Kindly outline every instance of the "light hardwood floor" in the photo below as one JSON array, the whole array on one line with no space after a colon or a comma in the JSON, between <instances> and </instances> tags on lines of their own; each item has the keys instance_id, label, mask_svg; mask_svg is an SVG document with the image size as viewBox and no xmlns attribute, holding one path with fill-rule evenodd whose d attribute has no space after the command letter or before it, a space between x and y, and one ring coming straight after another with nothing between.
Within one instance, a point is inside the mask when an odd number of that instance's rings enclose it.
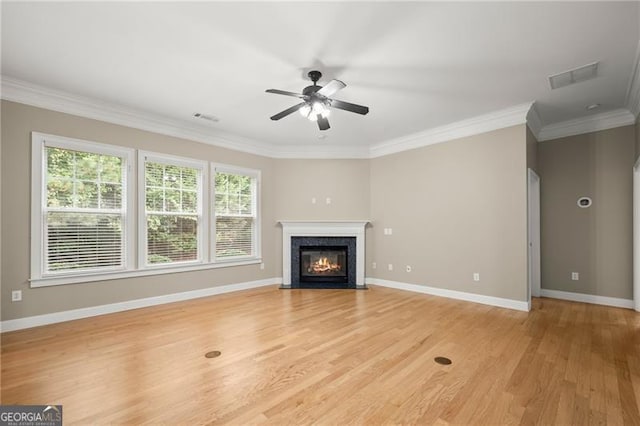
<instances>
[{"instance_id":1,"label":"light hardwood floor","mask_svg":"<svg viewBox=\"0 0 640 426\"><path fill-rule=\"evenodd\" d=\"M334 290L283 290L268 287L2 334L2 404L63 404L65 424L141 423L190 424L218 423L327 424L578 424L640 425L640 314L627 310L546 299L534 299L532 312L527 313L378 287L366 291ZM437 356L449 357L454 363L445 367L432 361ZM214 349L223 352L219 358L207 359L203 354Z\"/></svg>"}]
</instances>

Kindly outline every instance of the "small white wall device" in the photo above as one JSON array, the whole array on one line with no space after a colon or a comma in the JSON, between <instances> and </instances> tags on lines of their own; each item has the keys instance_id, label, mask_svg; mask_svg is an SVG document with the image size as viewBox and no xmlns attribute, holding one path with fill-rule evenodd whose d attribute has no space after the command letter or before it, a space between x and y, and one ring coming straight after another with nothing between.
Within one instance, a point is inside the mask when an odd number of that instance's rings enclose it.
<instances>
[{"instance_id":1,"label":"small white wall device","mask_svg":"<svg viewBox=\"0 0 640 426\"><path fill-rule=\"evenodd\" d=\"M591 206L592 204L592 199L588 197L580 197L577 201L577 203L578 207L583 208L587 208Z\"/></svg>"}]
</instances>

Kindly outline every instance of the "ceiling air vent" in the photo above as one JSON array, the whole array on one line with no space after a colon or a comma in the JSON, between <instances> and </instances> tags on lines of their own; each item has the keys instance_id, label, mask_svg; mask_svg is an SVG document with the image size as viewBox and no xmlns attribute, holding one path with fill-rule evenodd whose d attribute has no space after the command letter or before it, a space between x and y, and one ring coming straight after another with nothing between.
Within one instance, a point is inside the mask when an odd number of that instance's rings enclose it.
<instances>
[{"instance_id":1,"label":"ceiling air vent","mask_svg":"<svg viewBox=\"0 0 640 426\"><path fill-rule=\"evenodd\" d=\"M597 76L598 62L594 62L583 66L559 73L548 77L550 83L551 89L556 89L573 84L595 78Z\"/></svg>"}]
</instances>

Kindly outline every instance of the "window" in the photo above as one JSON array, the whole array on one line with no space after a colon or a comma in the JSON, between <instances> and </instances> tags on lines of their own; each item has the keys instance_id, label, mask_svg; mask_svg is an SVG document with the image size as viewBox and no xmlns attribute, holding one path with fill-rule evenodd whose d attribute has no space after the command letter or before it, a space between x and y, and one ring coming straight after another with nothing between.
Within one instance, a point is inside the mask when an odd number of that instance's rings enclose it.
<instances>
[{"instance_id":1,"label":"window","mask_svg":"<svg viewBox=\"0 0 640 426\"><path fill-rule=\"evenodd\" d=\"M259 204L260 172L196 160L49 135L34 133L32 137L32 160L31 287L37 287L157 274L161 271L183 271L260 263L259 226Z\"/></svg>"},{"instance_id":2,"label":"window","mask_svg":"<svg viewBox=\"0 0 640 426\"><path fill-rule=\"evenodd\" d=\"M127 211L127 176L131 152L97 144L89 145L80 141L61 138L49 138L34 133L33 147L34 177L33 203L40 208L33 209L32 258L32 276L39 277L46 276L124 270L129 266L128 256L129 230Z\"/></svg>"},{"instance_id":3,"label":"window","mask_svg":"<svg viewBox=\"0 0 640 426\"><path fill-rule=\"evenodd\" d=\"M203 176L207 164L205 163L154 154L141 153L142 161L140 168L143 172L144 191L144 205L140 208L144 213L144 234L140 241L144 241L144 265L148 266L200 262L207 259L203 252L202 236L204 227L202 214Z\"/></svg>"},{"instance_id":4,"label":"window","mask_svg":"<svg viewBox=\"0 0 640 426\"><path fill-rule=\"evenodd\" d=\"M215 206L214 210L215 222L215 260L221 260L257 256L257 238L258 234L257 207L257 196L259 181L259 172L223 166L214 166L215 172Z\"/></svg>"}]
</instances>

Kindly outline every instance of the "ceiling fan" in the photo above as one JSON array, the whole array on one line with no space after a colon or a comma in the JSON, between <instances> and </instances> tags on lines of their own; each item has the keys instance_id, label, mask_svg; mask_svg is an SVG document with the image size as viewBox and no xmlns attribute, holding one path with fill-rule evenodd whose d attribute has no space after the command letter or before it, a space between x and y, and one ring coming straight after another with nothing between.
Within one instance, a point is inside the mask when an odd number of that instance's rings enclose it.
<instances>
[{"instance_id":1,"label":"ceiling fan","mask_svg":"<svg viewBox=\"0 0 640 426\"><path fill-rule=\"evenodd\" d=\"M311 121L317 121L320 130L326 130L330 128L328 117L330 113L330 108L335 108L363 115L366 115L369 111L369 107L354 104L329 98L334 94L345 87L347 85L341 81L334 79L324 86L320 86L316 84L322 75L320 71L314 70L307 73L313 84L304 88L302 94L286 91L274 89L269 89L265 92L296 97L304 101L287 109L271 117L271 120L278 120L291 114L298 111Z\"/></svg>"}]
</instances>

